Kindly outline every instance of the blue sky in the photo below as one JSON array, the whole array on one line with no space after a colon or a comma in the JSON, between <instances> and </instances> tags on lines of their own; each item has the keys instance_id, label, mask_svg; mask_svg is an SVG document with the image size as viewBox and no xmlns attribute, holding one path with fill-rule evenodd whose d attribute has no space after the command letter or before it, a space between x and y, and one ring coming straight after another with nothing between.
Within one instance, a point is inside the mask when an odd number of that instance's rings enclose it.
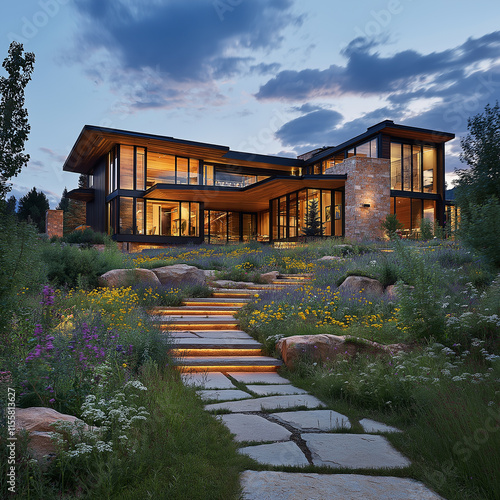
<instances>
[{"instance_id":1,"label":"blue sky","mask_svg":"<svg viewBox=\"0 0 500 500\"><path fill-rule=\"evenodd\" d=\"M11 40L17 40L36 55L35 72L25 94L32 129L27 147L31 162L13 182L12 194L19 198L34 186L46 193L54 209L65 186L70 189L77 186L78 175L63 173L61 166L85 123L226 145L237 150L292 156L319 146L336 145L382 120L456 133L458 138L447 146L447 180L450 185L455 167L461 168L459 139L467 133L467 117L482 112L485 105L500 99L500 5L498 0L467 1L381 0L346 2L327 0L24 0L2 3L0 21L0 60L5 58Z\"/></svg>"}]
</instances>

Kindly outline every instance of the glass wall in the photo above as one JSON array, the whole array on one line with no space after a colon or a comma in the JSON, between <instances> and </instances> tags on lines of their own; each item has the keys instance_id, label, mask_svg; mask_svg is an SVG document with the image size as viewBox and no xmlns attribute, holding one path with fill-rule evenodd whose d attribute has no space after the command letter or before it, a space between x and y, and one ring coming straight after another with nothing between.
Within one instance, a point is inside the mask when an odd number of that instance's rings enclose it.
<instances>
[{"instance_id":1,"label":"glass wall","mask_svg":"<svg viewBox=\"0 0 500 500\"><path fill-rule=\"evenodd\" d=\"M133 221L134 209L133 211L134 199L132 198L124 197L120 197L119 206L119 234L134 234L134 226Z\"/></svg>"},{"instance_id":2,"label":"glass wall","mask_svg":"<svg viewBox=\"0 0 500 500\"><path fill-rule=\"evenodd\" d=\"M199 236L199 203L171 201L146 200L146 235L186 237L191 236L195 237Z\"/></svg>"},{"instance_id":3,"label":"glass wall","mask_svg":"<svg viewBox=\"0 0 500 500\"><path fill-rule=\"evenodd\" d=\"M248 242L257 238L257 214L251 213L230 212L224 211L205 210L204 214L205 242L212 244L217 244L236 243L240 241Z\"/></svg>"},{"instance_id":4,"label":"glass wall","mask_svg":"<svg viewBox=\"0 0 500 500\"><path fill-rule=\"evenodd\" d=\"M147 187L162 183L166 184L195 185L199 184L199 160L196 159L158 153L147 151Z\"/></svg>"},{"instance_id":5,"label":"glass wall","mask_svg":"<svg viewBox=\"0 0 500 500\"><path fill-rule=\"evenodd\" d=\"M322 229L322 236L342 236L343 230L343 206L342 202L343 196L342 192L338 191L315 189L304 189L270 201L271 202L272 212L272 230L273 240L278 240L303 236L305 228L307 211L311 208L313 201L317 201L318 213Z\"/></svg>"},{"instance_id":6,"label":"glass wall","mask_svg":"<svg viewBox=\"0 0 500 500\"><path fill-rule=\"evenodd\" d=\"M394 213L399 221L404 225L404 230L408 231L413 230L419 230L421 221L423 217L433 222L437 219L437 211L436 201L432 200L424 200L415 198L397 197L391 197L391 213Z\"/></svg>"},{"instance_id":7,"label":"glass wall","mask_svg":"<svg viewBox=\"0 0 500 500\"><path fill-rule=\"evenodd\" d=\"M120 148L120 158L119 181L119 188L121 189L134 190L134 162L135 152L133 146L125 146L121 145Z\"/></svg>"},{"instance_id":8,"label":"glass wall","mask_svg":"<svg viewBox=\"0 0 500 500\"><path fill-rule=\"evenodd\" d=\"M348 150L347 157L356 156L378 158L378 150L377 139L373 139L356 147Z\"/></svg>"},{"instance_id":9,"label":"glass wall","mask_svg":"<svg viewBox=\"0 0 500 500\"><path fill-rule=\"evenodd\" d=\"M404 144L391 142L391 189L418 192L437 193L437 149L433 146L424 146Z\"/></svg>"},{"instance_id":10,"label":"glass wall","mask_svg":"<svg viewBox=\"0 0 500 500\"><path fill-rule=\"evenodd\" d=\"M107 168L107 194L111 193L118 189L117 182L118 155L118 148L114 148L108 153Z\"/></svg>"}]
</instances>

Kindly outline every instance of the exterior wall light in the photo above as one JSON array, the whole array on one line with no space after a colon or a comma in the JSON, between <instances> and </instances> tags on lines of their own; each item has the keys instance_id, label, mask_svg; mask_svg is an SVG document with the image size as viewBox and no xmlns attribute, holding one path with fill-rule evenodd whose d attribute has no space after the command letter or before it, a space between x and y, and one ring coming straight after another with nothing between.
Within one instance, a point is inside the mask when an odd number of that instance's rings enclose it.
<instances>
[{"instance_id":1,"label":"exterior wall light","mask_svg":"<svg viewBox=\"0 0 500 500\"><path fill-rule=\"evenodd\" d=\"M369 203L365 203L361 205L363 206L361 207L365 208L369 208L371 205Z\"/></svg>"}]
</instances>

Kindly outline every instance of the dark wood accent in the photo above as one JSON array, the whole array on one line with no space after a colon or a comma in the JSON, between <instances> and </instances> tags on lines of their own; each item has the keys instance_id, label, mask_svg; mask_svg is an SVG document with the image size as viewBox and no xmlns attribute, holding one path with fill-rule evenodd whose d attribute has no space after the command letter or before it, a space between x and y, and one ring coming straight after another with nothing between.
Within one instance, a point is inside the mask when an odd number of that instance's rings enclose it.
<instances>
[{"instance_id":1,"label":"dark wood accent","mask_svg":"<svg viewBox=\"0 0 500 500\"><path fill-rule=\"evenodd\" d=\"M390 136L383 134L381 137L381 147L380 158L390 159L391 157L391 140Z\"/></svg>"},{"instance_id":2,"label":"dark wood accent","mask_svg":"<svg viewBox=\"0 0 500 500\"><path fill-rule=\"evenodd\" d=\"M67 192L67 198L80 201L89 202L94 200L95 194L95 190L92 188L78 188Z\"/></svg>"}]
</instances>

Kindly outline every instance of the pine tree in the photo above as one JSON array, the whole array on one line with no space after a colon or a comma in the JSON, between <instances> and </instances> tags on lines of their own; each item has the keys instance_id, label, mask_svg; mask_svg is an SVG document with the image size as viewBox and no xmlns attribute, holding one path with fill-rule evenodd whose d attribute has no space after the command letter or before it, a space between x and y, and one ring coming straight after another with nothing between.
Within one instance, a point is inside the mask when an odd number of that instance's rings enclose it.
<instances>
[{"instance_id":1,"label":"pine tree","mask_svg":"<svg viewBox=\"0 0 500 500\"><path fill-rule=\"evenodd\" d=\"M308 203L308 207L305 218L305 227L303 230L303 234L306 236L322 236L323 232L323 228L320 221L320 217L317 199L313 199Z\"/></svg>"},{"instance_id":2,"label":"pine tree","mask_svg":"<svg viewBox=\"0 0 500 500\"><path fill-rule=\"evenodd\" d=\"M49 202L45 194L41 191L37 191L36 187L33 187L31 191L24 196L20 198L19 203L18 215L21 220L27 221L33 223L37 228L40 233L45 232L45 220L46 212L50 207Z\"/></svg>"}]
</instances>

